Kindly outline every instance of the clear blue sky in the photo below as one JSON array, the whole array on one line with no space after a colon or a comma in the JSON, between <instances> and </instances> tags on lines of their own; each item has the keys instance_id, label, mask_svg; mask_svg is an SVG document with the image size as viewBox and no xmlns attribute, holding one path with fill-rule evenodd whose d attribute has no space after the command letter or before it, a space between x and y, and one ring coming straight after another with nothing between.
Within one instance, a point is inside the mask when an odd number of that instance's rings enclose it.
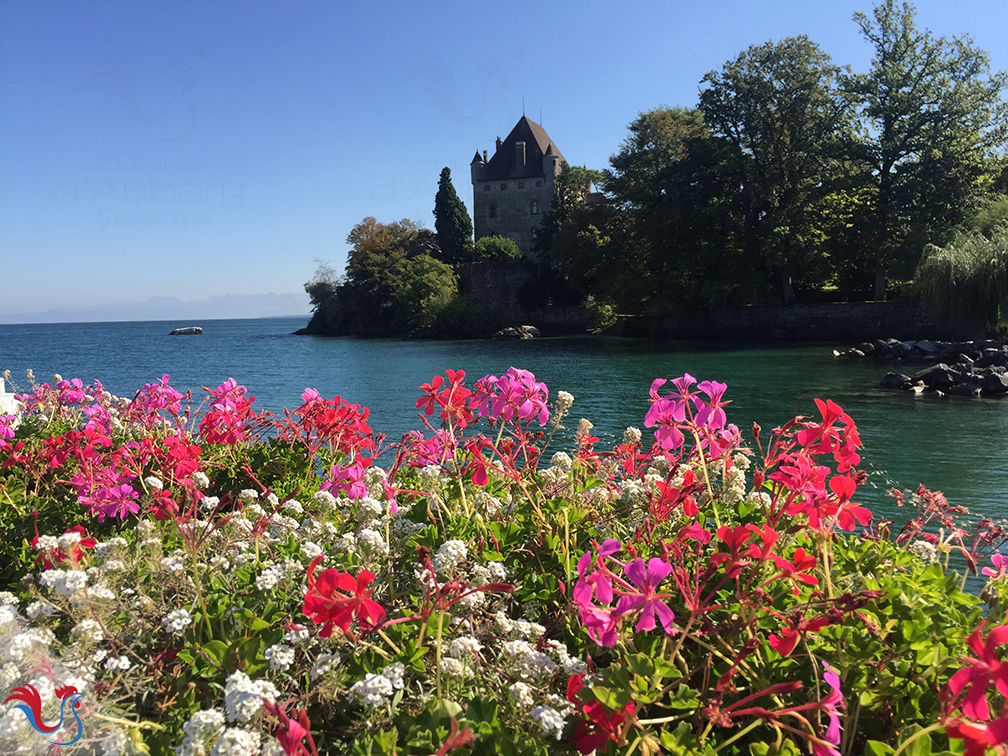
<instances>
[{"instance_id":1,"label":"clear blue sky","mask_svg":"<svg viewBox=\"0 0 1008 756\"><path fill-rule=\"evenodd\" d=\"M0 6L0 321L17 312L138 302L157 295L198 301L215 295L300 292L321 258L343 269L348 230L368 214L385 221L408 217L433 228L432 207L439 171L448 165L460 196L472 207L468 165L475 149L493 149L495 136L505 136L523 112L542 124L570 162L603 169L637 113L660 105L696 105L700 78L750 45L805 33L839 63L867 71L871 53L850 17L856 11L872 12L870 3L845 0L732 0L616 3L592 2L487 3L400 3L6 2ZM945 37L967 33L990 54L993 69L1008 69L1008 4L1003 0L921 1L917 23Z\"/></svg>"}]
</instances>

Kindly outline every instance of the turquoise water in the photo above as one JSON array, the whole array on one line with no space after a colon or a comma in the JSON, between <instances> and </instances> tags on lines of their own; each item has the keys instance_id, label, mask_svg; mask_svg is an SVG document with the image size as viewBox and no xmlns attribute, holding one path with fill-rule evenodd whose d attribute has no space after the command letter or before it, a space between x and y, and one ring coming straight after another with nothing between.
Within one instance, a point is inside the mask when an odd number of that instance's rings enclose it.
<instances>
[{"instance_id":1,"label":"turquoise water","mask_svg":"<svg viewBox=\"0 0 1008 756\"><path fill-rule=\"evenodd\" d=\"M175 388L201 395L201 386L213 387L232 376L257 396L256 407L276 412L298 405L305 386L370 407L372 427L394 439L419 425L415 408L419 385L447 368L464 369L471 382L487 373L499 374L512 365L532 370L554 393L562 388L575 395L574 418L589 417L604 442L620 435L627 424L642 427L651 381L658 377L673 378L687 371L699 379L714 379L728 383L729 419L743 429L746 439L755 420L767 431L798 414L816 414L813 397L834 399L856 420L865 446L863 466L875 473L861 498L876 511L902 520L883 492L893 485L913 489L921 482L981 515L1008 518L1008 400L918 397L883 390L876 387L888 364L833 359L832 344L775 348L654 342L600 337L549 338L517 342L466 341L460 342L359 340L293 336L291 332L305 325L305 318L203 321L204 336L170 338L169 331L188 322L14 325L0 325L0 370L11 369L13 382L24 388L25 369L31 368L40 382L57 373L89 382L97 378L114 394L131 395L142 385L168 373Z\"/></svg>"}]
</instances>

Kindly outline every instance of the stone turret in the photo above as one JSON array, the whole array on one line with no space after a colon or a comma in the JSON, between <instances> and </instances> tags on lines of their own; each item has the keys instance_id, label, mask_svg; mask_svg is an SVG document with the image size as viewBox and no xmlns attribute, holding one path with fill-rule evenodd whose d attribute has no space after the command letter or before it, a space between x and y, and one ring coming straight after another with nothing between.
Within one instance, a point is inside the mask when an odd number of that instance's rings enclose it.
<instances>
[{"instance_id":1,"label":"stone turret","mask_svg":"<svg viewBox=\"0 0 1008 756\"><path fill-rule=\"evenodd\" d=\"M515 241L528 258L535 258L533 247L541 229L542 215L549 207L556 190L555 181L566 161L540 125L523 115L506 139L497 138L495 154L488 161L485 152L481 158L478 150L471 164L471 171L474 195L474 221L475 239L491 235L505 236Z\"/></svg>"}]
</instances>

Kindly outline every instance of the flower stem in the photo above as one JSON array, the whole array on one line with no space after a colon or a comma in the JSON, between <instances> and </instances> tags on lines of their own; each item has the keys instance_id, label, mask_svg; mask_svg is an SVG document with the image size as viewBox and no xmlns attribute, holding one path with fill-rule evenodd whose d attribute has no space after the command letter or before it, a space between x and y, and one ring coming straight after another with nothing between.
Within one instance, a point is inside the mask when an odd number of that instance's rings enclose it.
<instances>
[{"instance_id":1,"label":"flower stem","mask_svg":"<svg viewBox=\"0 0 1008 756\"><path fill-rule=\"evenodd\" d=\"M438 619L436 645L436 668L435 672L436 676L436 687L437 697L440 702L442 698L441 673L442 635L444 616L444 611L438 613Z\"/></svg>"}]
</instances>

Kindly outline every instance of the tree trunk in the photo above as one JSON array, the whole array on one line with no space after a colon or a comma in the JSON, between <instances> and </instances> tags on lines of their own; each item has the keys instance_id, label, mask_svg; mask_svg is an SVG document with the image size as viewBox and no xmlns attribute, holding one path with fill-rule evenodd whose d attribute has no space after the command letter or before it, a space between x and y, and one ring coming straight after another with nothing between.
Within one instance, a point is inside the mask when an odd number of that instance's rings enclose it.
<instances>
[{"instance_id":1,"label":"tree trunk","mask_svg":"<svg viewBox=\"0 0 1008 756\"><path fill-rule=\"evenodd\" d=\"M873 298L874 301L885 301L886 291L886 283L885 268L883 263L879 261L876 268L874 293Z\"/></svg>"}]
</instances>

